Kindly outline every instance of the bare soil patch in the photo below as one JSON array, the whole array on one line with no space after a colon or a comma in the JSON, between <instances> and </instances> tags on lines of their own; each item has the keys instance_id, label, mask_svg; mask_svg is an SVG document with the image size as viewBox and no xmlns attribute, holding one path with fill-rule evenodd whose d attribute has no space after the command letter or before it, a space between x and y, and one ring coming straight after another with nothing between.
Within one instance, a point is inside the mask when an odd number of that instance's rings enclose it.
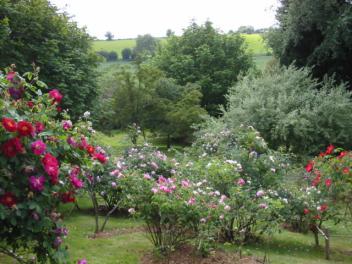
<instances>
[{"instance_id":1,"label":"bare soil patch","mask_svg":"<svg viewBox=\"0 0 352 264\"><path fill-rule=\"evenodd\" d=\"M145 230L145 228L141 226L140 227L124 228L119 228L106 231L98 233L98 234L89 235L89 238L92 239L107 238L111 237L116 236L133 233L144 232Z\"/></svg>"},{"instance_id":2,"label":"bare soil patch","mask_svg":"<svg viewBox=\"0 0 352 264\"><path fill-rule=\"evenodd\" d=\"M208 257L204 258L196 254L192 247L188 246L185 246L180 249L174 252L167 258L163 258L157 257L152 253L148 253L143 256L140 263L143 264L256 264L260 263L253 257L244 257L240 258L238 254L227 252L220 250L213 251Z\"/></svg>"}]
</instances>

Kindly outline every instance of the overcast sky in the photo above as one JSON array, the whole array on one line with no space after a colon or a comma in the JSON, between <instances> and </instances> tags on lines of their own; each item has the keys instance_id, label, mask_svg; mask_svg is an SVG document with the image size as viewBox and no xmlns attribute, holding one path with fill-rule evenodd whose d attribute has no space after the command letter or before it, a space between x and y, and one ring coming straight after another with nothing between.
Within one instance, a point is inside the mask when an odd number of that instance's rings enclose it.
<instances>
[{"instance_id":1,"label":"overcast sky","mask_svg":"<svg viewBox=\"0 0 352 264\"><path fill-rule=\"evenodd\" d=\"M80 26L86 26L90 34L102 40L106 32L111 31L115 36L115 38L133 38L140 35L149 33L156 37L165 36L167 29L172 29L178 35L182 33L182 29L187 27L193 18L198 23L202 23L208 19L213 22L215 27L220 29L225 32L231 30L235 30L242 25L251 25L257 28L269 27L275 24L275 10L278 0L50 0L51 3L73 16L73 20L77 21Z\"/></svg>"}]
</instances>

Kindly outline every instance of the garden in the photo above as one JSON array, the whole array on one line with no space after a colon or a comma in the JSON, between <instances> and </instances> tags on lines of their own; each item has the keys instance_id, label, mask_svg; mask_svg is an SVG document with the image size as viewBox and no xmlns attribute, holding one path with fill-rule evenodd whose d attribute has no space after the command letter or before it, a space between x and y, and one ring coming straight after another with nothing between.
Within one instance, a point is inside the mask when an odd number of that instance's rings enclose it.
<instances>
[{"instance_id":1,"label":"garden","mask_svg":"<svg viewBox=\"0 0 352 264\"><path fill-rule=\"evenodd\" d=\"M299 234L311 234L311 242L306 245L316 252L320 259L351 260L346 243L350 236L338 241L346 251L336 249L334 235L344 237L343 228L348 228L350 215L352 153L330 145L315 158L309 161L304 168L294 168L301 177L299 186L292 185L284 179L293 170L289 155L270 149L267 143L253 127L242 125L234 129L222 124L208 124L198 131L194 143L183 152L175 151L171 157L141 139L141 129L136 125L129 127L130 146L119 156L111 156L97 142L88 111L76 123L72 122L67 112L60 110L60 102L65 99L57 89L47 91L47 86L39 80L36 73L27 73L22 76L9 67L1 76L2 109L1 148L2 153L1 164L2 169L0 205L0 214L2 221L1 235L2 239L1 252L16 259L21 263L42 262L63 262L74 247L73 257L81 258L77 263L85 263L88 252L90 260L100 259L97 252L89 252L92 247L107 243L113 252L104 252L101 257L111 254L111 259L121 258L118 263L133 263L143 256L142 252L156 252L158 257L145 255L142 263L152 263L166 259L170 261L179 250L186 250L194 260L211 258L232 263L243 258L255 262L257 257L270 258L273 253L260 247L265 245L269 248L271 244L286 247L277 232L284 232L283 236L295 237L298 249L305 244L298 240ZM115 255L112 246L126 250ZM253 256L258 251L265 250L264 256ZM111 263L108 256L104 263ZM259 243L259 248L253 249Z\"/></svg>"},{"instance_id":2,"label":"garden","mask_svg":"<svg viewBox=\"0 0 352 264\"><path fill-rule=\"evenodd\" d=\"M160 46L159 40L147 34L128 41L128 45L135 45L124 63L111 63L104 57L112 54L93 51L92 44L115 45L117 41L94 40L67 15L45 0L18 1L0 0L0 264L71 263L172 264L295 263L299 264L330 263L352 263L352 99L349 65L351 46L352 4L348 1L282 1L277 11L278 27L246 35L238 31L225 33L215 28L210 20L200 25L193 20L179 37L170 30ZM264 52L265 60L258 63L253 47ZM123 54L123 46L117 49Z\"/></svg>"}]
</instances>

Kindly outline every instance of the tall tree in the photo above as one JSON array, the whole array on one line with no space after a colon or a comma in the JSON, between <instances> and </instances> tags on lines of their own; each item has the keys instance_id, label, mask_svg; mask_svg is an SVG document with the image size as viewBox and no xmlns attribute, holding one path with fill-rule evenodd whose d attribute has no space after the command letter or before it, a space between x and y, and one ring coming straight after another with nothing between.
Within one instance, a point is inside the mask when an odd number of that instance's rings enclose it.
<instances>
[{"instance_id":1,"label":"tall tree","mask_svg":"<svg viewBox=\"0 0 352 264\"><path fill-rule=\"evenodd\" d=\"M109 41L113 40L114 36L109 30L108 32L106 32L105 36L108 41Z\"/></svg>"},{"instance_id":2,"label":"tall tree","mask_svg":"<svg viewBox=\"0 0 352 264\"><path fill-rule=\"evenodd\" d=\"M136 40L136 46L133 51L133 56L134 58L137 62L141 62L145 60L154 56L157 48L158 42L158 40L149 34L144 34L146 35L138 35L138 36Z\"/></svg>"},{"instance_id":3,"label":"tall tree","mask_svg":"<svg viewBox=\"0 0 352 264\"><path fill-rule=\"evenodd\" d=\"M63 107L69 109L74 119L91 107L96 95L95 82L95 70L97 62L97 57L91 49L91 38L84 29L80 29L66 14L59 13L57 8L53 6L46 0L34 0L30 1L24 0L13 1L9 0L0 0L0 69L14 63L17 67L18 71L23 72L31 70L31 64L34 63L41 68L40 75L42 80L49 84L49 88L59 88L64 95Z\"/></svg>"},{"instance_id":4,"label":"tall tree","mask_svg":"<svg viewBox=\"0 0 352 264\"><path fill-rule=\"evenodd\" d=\"M313 75L322 79L325 74L334 75L337 80L342 81L348 81L352 90L352 73L350 64L352 60L352 1L348 0L280 0L281 4L277 11L277 19L279 22L279 28L272 30L268 35L268 42L273 50L275 56L279 58L281 63L288 65L292 63L300 67L305 66L309 66L313 67Z\"/></svg>"},{"instance_id":5,"label":"tall tree","mask_svg":"<svg viewBox=\"0 0 352 264\"><path fill-rule=\"evenodd\" d=\"M166 36L169 37L173 36L174 34L175 36L175 32L170 29L169 28L166 32Z\"/></svg>"},{"instance_id":6,"label":"tall tree","mask_svg":"<svg viewBox=\"0 0 352 264\"><path fill-rule=\"evenodd\" d=\"M253 64L252 57L246 51L244 39L235 34L222 34L212 26L212 23L208 21L203 25L199 25L192 23L188 28L184 30L183 35L179 37L175 36L170 37L165 45L162 46L160 51L155 58L155 64L166 73L167 76L176 80L178 84L185 85L188 83L197 83L201 88L202 96L202 106L206 108L208 112L214 115L218 113L218 105L225 104L225 95L228 89L236 82L238 77L241 72L247 72Z\"/></svg>"}]
</instances>

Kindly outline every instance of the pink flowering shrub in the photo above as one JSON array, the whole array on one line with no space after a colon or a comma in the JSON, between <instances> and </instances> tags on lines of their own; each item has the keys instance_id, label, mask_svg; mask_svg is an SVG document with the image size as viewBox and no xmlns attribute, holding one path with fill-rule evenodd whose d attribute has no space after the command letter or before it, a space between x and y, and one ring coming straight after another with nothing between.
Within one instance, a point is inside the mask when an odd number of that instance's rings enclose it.
<instances>
[{"instance_id":1,"label":"pink flowering shrub","mask_svg":"<svg viewBox=\"0 0 352 264\"><path fill-rule=\"evenodd\" d=\"M190 239L193 239L196 247L203 255L209 251L212 244L216 239L218 228L222 219L219 215L226 215L225 204L220 204L220 193L215 191L208 185L206 181L195 183L179 175L168 178L161 176L157 179L144 177L137 170L133 173L127 174L120 178L119 184L123 194L123 202L125 206L130 208L129 212L143 219L146 224L146 230L155 248L161 253L166 255Z\"/></svg>"},{"instance_id":2,"label":"pink flowering shrub","mask_svg":"<svg viewBox=\"0 0 352 264\"><path fill-rule=\"evenodd\" d=\"M127 150L123 158L120 159L120 163L123 165L124 169L131 170L137 170L157 180L160 176L167 177L172 177L176 172L176 160L171 159L164 153L158 150L154 147L147 143L146 142L143 146L139 147L134 147ZM116 169L120 172L119 168Z\"/></svg>"},{"instance_id":3,"label":"pink flowering shrub","mask_svg":"<svg viewBox=\"0 0 352 264\"><path fill-rule=\"evenodd\" d=\"M75 202L75 196L85 185L85 180L86 171L90 171L98 163L100 167L107 162L108 158L97 150L90 150L88 144L91 127L82 119L75 125L70 122L62 123L59 119L69 120L69 116L64 112L60 113L60 104L64 97L57 89L51 89L48 94L46 84L39 81L36 73L32 74L28 73L22 77L11 68L6 74L0 72L0 111L1 115L0 134L0 166L1 170L0 185L0 252L18 258L17 252L25 250L26 253L35 255L38 262L45 263L49 260L53 263L64 261L67 255L62 243L68 232L62 225L61 217L57 210L59 203Z\"/></svg>"}]
</instances>

